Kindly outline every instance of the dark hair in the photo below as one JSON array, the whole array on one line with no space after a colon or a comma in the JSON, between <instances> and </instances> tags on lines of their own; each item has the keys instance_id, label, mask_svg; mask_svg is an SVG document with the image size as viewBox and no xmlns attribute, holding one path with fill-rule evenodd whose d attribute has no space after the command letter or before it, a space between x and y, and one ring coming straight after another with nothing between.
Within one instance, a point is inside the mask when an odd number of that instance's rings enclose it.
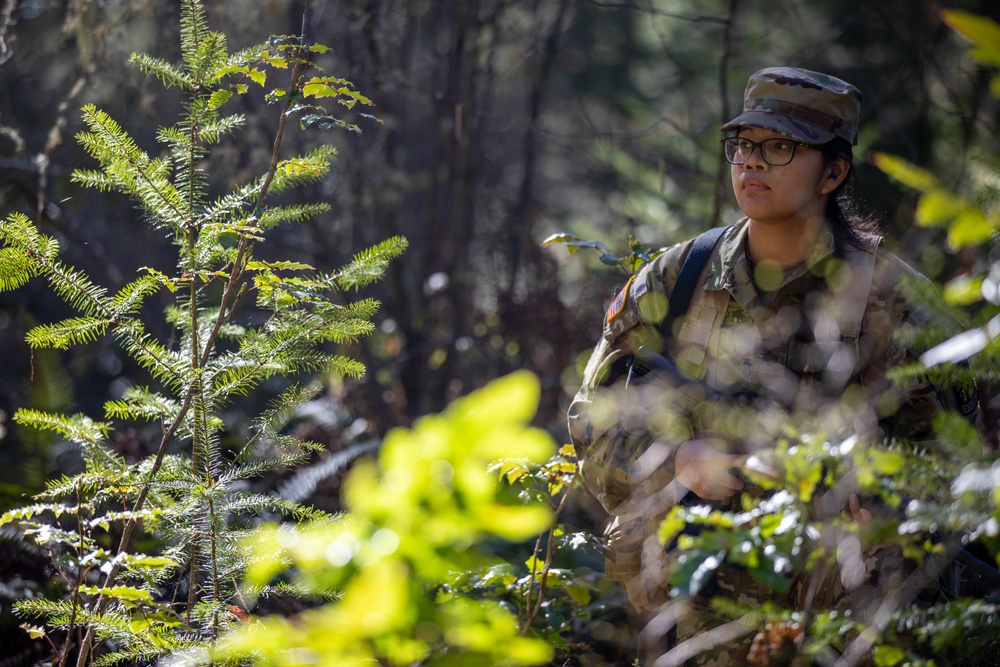
<instances>
[{"instance_id":1,"label":"dark hair","mask_svg":"<svg viewBox=\"0 0 1000 667\"><path fill-rule=\"evenodd\" d=\"M827 165L842 157L850 167L847 176L830 195L827 201L825 214L832 226L839 246L844 240L862 248L870 245L879 234L879 221L873 214L862 212L854 195L856 179L851 144L838 136L831 141L815 147L822 152Z\"/></svg>"}]
</instances>

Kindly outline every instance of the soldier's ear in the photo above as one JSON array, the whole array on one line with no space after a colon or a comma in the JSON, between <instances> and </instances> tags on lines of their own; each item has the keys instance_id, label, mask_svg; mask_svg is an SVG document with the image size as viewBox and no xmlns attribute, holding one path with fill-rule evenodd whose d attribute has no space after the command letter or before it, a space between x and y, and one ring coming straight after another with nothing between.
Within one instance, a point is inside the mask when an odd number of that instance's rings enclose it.
<instances>
[{"instance_id":1,"label":"soldier's ear","mask_svg":"<svg viewBox=\"0 0 1000 667\"><path fill-rule=\"evenodd\" d=\"M820 190L820 194L828 194L836 190L848 175L852 166L846 158L838 157L829 164L825 173L825 177L821 184Z\"/></svg>"}]
</instances>

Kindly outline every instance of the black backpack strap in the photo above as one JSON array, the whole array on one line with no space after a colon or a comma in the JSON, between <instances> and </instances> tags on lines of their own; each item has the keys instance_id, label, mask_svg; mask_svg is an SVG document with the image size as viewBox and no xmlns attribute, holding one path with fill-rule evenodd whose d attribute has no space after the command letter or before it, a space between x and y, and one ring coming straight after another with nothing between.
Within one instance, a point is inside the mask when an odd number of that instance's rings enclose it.
<instances>
[{"instance_id":1,"label":"black backpack strap","mask_svg":"<svg viewBox=\"0 0 1000 667\"><path fill-rule=\"evenodd\" d=\"M673 324L684 317L688 310L695 290L698 286L700 277L709 258L714 248L730 226L723 226L713 228L699 235L694 241L683 263L675 285L670 295L667 317L662 330L670 333L673 329Z\"/></svg>"},{"instance_id":2,"label":"black backpack strap","mask_svg":"<svg viewBox=\"0 0 1000 667\"><path fill-rule=\"evenodd\" d=\"M689 308L695 290L698 286L700 277L714 248L730 226L721 226L709 230L696 237L679 271L678 278L669 298L667 315L661 325L661 331L671 334L674 323L683 319ZM626 387L637 377L643 374L641 369L636 368L634 355L629 355L619 360L621 368L617 377L626 374Z\"/></svg>"}]
</instances>

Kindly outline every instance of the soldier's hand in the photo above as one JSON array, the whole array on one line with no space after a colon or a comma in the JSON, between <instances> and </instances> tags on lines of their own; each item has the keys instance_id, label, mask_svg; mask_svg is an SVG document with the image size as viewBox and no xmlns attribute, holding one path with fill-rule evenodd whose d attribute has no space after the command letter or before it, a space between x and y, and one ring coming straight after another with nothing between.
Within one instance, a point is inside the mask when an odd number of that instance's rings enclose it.
<instances>
[{"instance_id":1,"label":"soldier's hand","mask_svg":"<svg viewBox=\"0 0 1000 667\"><path fill-rule=\"evenodd\" d=\"M713 443L722 446L722 442L709 439L697 439L684 442L679 447L675 456L675 479L702 499L711 500L724 500L744 488L744 482L732 474L733 469L739 467L741 456L727 454L719 450Z\"/></svg>"}]
</instances>

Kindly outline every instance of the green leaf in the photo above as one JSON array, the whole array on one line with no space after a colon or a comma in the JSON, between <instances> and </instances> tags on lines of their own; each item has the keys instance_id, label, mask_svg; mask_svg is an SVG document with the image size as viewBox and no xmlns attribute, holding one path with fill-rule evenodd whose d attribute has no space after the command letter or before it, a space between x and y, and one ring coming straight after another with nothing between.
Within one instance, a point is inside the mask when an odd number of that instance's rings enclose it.
<instances>
[{"instance_id":1,"label":"green leaf","mask_svg":"<svg viewBox=\"0 0 1000 667\"><path fill-rule=\"evenodd\" d=\"M127 586L114 586L110 588L94 586L80 586L80 592L85 594L96 595L114 598L119 600L152 602L152 597L149 591Z\"/></svg>"},{"instance_id":2,"label":"green leaf","mask_svg":"<svg viewBox=\"0 0 1000 667\"><path fill-rule=\"evenodd\" d=\"M705 550L695 550L684 553L685 560L675 572L671 578L671 582L677 595L683 598L690 597L697 594L714 576L716 570L724 561L725 551Z\"/></svg>"},{"instance_id":3,"label":"green leaf","mask_svg":"<svg viewBox=\"0 0 1000 667\"><path fill-rule=\"evenodd\" d=\"M551 513L546 507L534 506L521 507L493 504L481 516L484 529L508 541L515 542L536 536L550 526L552 519Z\"/></svg>"},{"instance_id":4,"label":"green leaf","mask_svg":"<svg viewBox=\"0 0 1000 667\"><path fill-rule=\"evenodd\" d=\"M555 233L546 238L541 244L542 247L557 243L567 243L577 241L582 241L581 237L566 233Z\"/></svg>"},{"instance_id":5,"label":"green leaf","mask_svg":"<svg viewBox=\"0 0 1000 667\"><path fill-rule=\"evenodd\" d=\"M266 73L262 71L255 68L250 68L248 71L248 76L256 83L262 87L264 87L266 83Z\"/></svg>"},{"instance_id":6,"label":"green leaf","mask_svg":"<svg viewBox=\"0 0 1000 667\"><path fill-rule=\"evenodd\" d=\"M970 49L970 57L982 64L992 66L1000 66L1000 25L990 18L955 9L948 9L941 12L941 18L951 28L971 41L974 47Z\"/></svg>"},{"instance_id":7,"label":"green leaf","mask_svg":"<svg viewBox=\"0 0 1000 667\"><path fill-rule=\"evenodd\" d=\"M485 387L467 396L450 408L452 412L466 421L475 422L483 425L500 423L528 423L536 412L540 395L540 385L537 377L528 371L517 371L492 382Z\"/></svg>"},{"instance_id":8,"label":"green leaf","mask_svg":"<svg viewBox=\"0 0 1000 667\"><path fill-rule=\"evenodd\" d=\"M976 245L981 245L990 239L994 231L994 226L981 211L970 208L964 208L955 217L949 229L948 238L949 245L955 249Z\"/></svg>"},{"instance_id":9,"label":"green leaf","mask_svg":"<svg viewBox=\"0 0 1000 667\"><path fill-rule=\"evenodd\" d=\"M945 300L951 305L964 306L977 303L983 299L982 290L982 286L985 279L981 276L976 277L964 276L960 276L944 285L942 292Z\"/></svg>"},{"instance_id":10,"label":"green leaf","mask_svg":"<svg viewBox=\"0 0 1000 667\"><path fill-rule=\"evenodd\" d=\"M935 189L924 193L919 199L915 216L918 223L923 226L937 226L948 222L962 210L962 203L953 195L943 190Z\"/></svg>"},{"instance_id":11,"label":"green leaf","mask_svg":"<svg viewBox=\"0 0 1000 667\"><path fill-rule=\"evenodd\" d=\"M262 61L270 66L281 69L286 69L288 65L288 59L283 56L274 56L264 52L261 57Z\"/></svg>"},{"instance_id":12,"label":"green leaf","mask_svg":"<svg viewBox=\"0 0 1000 667\"><path fill-rule=\"evenodd\" d=\"M249 270L313 270L315 268L307 264L297 262L287 261L266 262L262 261L252 261L247 263L246 268Z\"/></svg>"},{"instance_id":13,"label":"green leaf","mask_svg":"<svg viewBox=\"0 0 1000 667\"><path fill-rule=\"evenodd\" d=\"M877 646L874 651L875 663L877 667L893 667L903 661L906 657L905 653L901 648L894 646Z\"/></svg>"},{"instance_id":14,"label":"green leaf","mask_svg":"<svg viewBox=\"0 0 1000 667\"><path fill-rule=\"evenodd\" d=\"M164 557L144 556L139 556L129 560L129 566L151 569L166 569L180 567L176 561Z\"/></svg>"},{"instance_id":15,"label":"green leaf","mask_svg":"<svg viewBox=\"0 0 1000 667\"><path fill-rule=\"evenodd\" d=\"M669 545L683 529L686 525L686 520L681 516L682 506L674 506L665 519L661 522L658 533L659 542L663 545Z\"/></svg>"},{"instance_id":16,"label":"green leaf","mask_svg":"<svg viewBox=\"0 0 1000 667\"><path fill-rule=\"evenodd\" d=\"M874 474L881 476L891 476L902 470L906 462L904 455L898 452L873 448L868 451L868 459L867 464L871 467Z\"/></svg>"},{"instance_id":17,"label":"green leaf","mask_svg":"<svg viewBox=\"0 0 1000 667\"><path fill-rule=\"evenodd\" d=\"M892 178L911 188L924 192L937 189L939 185L937 179L928 171L921 169L898 157L883 153L874 152L870 158L874 165Z\"/></svg>"}]
</instances>

